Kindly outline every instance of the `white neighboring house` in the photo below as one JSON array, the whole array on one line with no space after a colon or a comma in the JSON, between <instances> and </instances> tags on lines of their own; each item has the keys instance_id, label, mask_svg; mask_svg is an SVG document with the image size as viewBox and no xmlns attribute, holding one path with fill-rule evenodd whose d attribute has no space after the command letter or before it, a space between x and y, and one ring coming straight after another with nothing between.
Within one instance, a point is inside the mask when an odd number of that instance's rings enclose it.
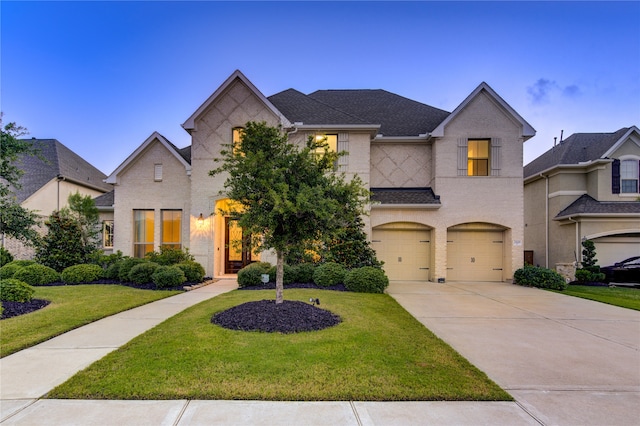
<instances>
[{"instance_id":1,"label":"white neighboring house","mask_svg":"<svg viewBox=\"0 0 640 426\"><path fill-rule=\"evenodd\" d=\"M385 270L392 280L427 281L508 281L523 264L523 142L535 135L535 130L486 83L480 83L452 113L382 90L321 90L308 94L291 89L267 97L239 71L235 71L182 125L192 138L191 146L180 149L155 131L105 180L115 186L114 217L116 228L114 248L127 255L140 256L161 246L186 247L206 269L207 275L217 277L234 274L244 265L258 259L247 249L234 249L233 240L242 240L242 231L233 218L215 214L230 201L221 192L226 176L209 177L208 172L215 168L223 144L229 144L248 121L265 121L270 125L283 127L293 142L302 143L310 135L327 137L333 148L348 154L340 159L337 169L348 176L359 175L373 194L371 213L365 219L366 229L379 258L385 262ZM263 252L263 260L274 260Z\"/></svg>"}]
</instances>

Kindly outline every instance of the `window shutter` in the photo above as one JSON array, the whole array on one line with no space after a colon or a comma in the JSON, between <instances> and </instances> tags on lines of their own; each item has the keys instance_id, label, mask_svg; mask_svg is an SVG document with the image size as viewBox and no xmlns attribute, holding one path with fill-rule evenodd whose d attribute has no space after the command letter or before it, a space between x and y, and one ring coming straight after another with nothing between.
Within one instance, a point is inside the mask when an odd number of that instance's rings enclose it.
<instances>
[{"instance_id":1,"label":"window shutter","mask_svg":"<svg viewBox=\"0 0 640 426\"><path fill-rule=\"evenodd\" d=\"M338 172L346 172L348 168L349 148L349 134L345 132L343 133L338 133L338 141L337 148L338 152L347 152L338 158Z\"/></svg>"},{"instance_id":2,"label":"window shutter","mask_svg":"<svg viewBox=\"0 0 640 426\"><path fill-rule=\"evenodd\" d=\"M612 193L615 194L620 194L620 160L618 159L614 159L612 165Z\"/></svg>"},{"instance_id":3,"label":"window shutter","mask_svg":"<svg viewBox=\"0 0 640 426\"><path fill-rule=\"evenodd\" d=\"M500 176L501 164L501 150L502 146L500 138L491 138L491 154L490 158L491 170L491 176Z\"/></svg>"},{"instance_id":4,"label":"window shutter","mask_svg":"<svg viewBox=\"0 0 640 426\"><path fill-rule=\"evenodd\" d=\"M155 164L154 167L154 180L157 181L162 181L162 164Z\"/></svg>"},{"instance_id":5,"label":"window shutter","mask_svg":"<svg viewBox=\"0 0 640 426\"><path fill-rule=\"evenodd\" d=\"M458 138L458 157L457 166L458 176L466 176L468 173L467 169L468 153L468 138Z\"/></svg>"}]
</instances>

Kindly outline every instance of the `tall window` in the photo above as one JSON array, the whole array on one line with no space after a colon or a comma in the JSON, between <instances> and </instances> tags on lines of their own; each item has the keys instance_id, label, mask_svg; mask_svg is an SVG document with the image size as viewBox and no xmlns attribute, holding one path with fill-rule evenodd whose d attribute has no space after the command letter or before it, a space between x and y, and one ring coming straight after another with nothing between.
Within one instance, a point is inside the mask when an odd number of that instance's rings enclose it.
<instances>
[{"instance_id":1,"label":"tall window","mask_svg":"<svg viewBox=\"0 0 640 426\"><path fill-rule=\"evenodd\" d=\"M237 127L232 129L232 141L234 152L236 152L240 145L244 131L244 128L240 127Z\"/></svg>"},{"instance_id":2,"label":"tall window","mask_svg":"<svg viewBox=\"0 0 640 426\"><path fill-rule=\"evenodd\" d=\"M114 220L104 220L103 223L103 240L102 247L105 249L113 248L114 234Z\"/></svg>"},{"instance_id":3,"label":"tall window","mask_svg":"<svg viewBox=\"0 0 640 426\"><path fill-rule=\"evenodd\" d=\"M490 139L469 139L467 149L467 168L468 176L489 176L489 157Z\"/></svg>"},{"instance_id":4,"label":"tall window","mask_svg":"<svg viewBox=\"0 0 640 426\"><path fill-rule=\"evenodd\" d=\"M142 258L147 253L153 251L154 247L154 210L134 210L134 257Z\"/></svg>"},{"instance_id":5,"label":"tall window","mask_svg":"<svg viewBox=\"0 0 640 426\"><path fill-rule=\"evenodd\" d=\"M162 230L162 247L181 249L181 224L182 210L161 210Z\"/></svg>"},{"instance_id":6,"label":"tall window","mask_svg":"<svg viewBox=\"0 0 640 426\"><path fill-rule=\"evenodd\" d=\"M620 163L620 180L621 185L620 187L621 193L638 193L639 168L639 164L638 160L622 160Z\"/></svg>"}]
</instances>

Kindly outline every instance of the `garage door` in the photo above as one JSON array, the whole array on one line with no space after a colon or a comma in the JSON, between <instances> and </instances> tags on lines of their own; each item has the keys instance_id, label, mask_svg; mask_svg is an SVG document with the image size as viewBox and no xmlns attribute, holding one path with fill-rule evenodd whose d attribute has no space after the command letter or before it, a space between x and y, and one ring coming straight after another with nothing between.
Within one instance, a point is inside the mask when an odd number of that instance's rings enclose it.
<instances>
[{"instance_id":1,"label":"garage door","mask_svg":"<svg viewBox=\"0 0 640 426\"><path fill-rule=\"evenodd\" d=\"M626 235L614 236L610 236L593 239L595 245L596 257L600 266L614 265L613 264L634 256L640 256L640 234L624 234Z\"/></svg>"},{"instance_id":2,"label":"garage door","mask_svg":"<svg viewBox=\"0 0 640 426\"><path fill-rule=\"evenodd\" d=\"M430 253L430 231L426 229L390 229L373 229L372 247L376 252L377 258L385 263L383 267L390 280L415 281L429 281Z\"/></svg>"},{"instance_id":3,"label":"garage door","mask_svg":"<svg viewBox=\"0 0 640 426\"><path fill-rule=\"evenodd\" d=\"M503 231L453 231L449 230L447 236L447 280L452 281L503 281Z\"/></svg>"}]
</instances>

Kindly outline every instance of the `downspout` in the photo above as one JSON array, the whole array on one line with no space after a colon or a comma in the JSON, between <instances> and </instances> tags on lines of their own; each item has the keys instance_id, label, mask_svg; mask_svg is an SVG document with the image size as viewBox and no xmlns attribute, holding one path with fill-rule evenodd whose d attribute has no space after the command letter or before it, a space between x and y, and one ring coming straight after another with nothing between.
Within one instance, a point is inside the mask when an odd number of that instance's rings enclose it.
<instances>
[{"instance_id":1,"label":"downspout","mask_svg":"<svg viewBox=\"0 0 640 426\"><path fill-rule=\"evenodd\" d=\"M545 179L545 268L549 269L549 180L548 176L546 176L540 172L539 176Z\"/></svg>"},{"instance_id":2,"label":"downspout","mask_svg":"<svg viewBox=\"0 0 640 426\"><path fill-rule=\"evenodd\" d=\"M569 215L568 220L574 223L575 223L575 232L576 236L575 247L575 255L576 267L577 269L579 263L581 263L581 252L580 248L581 244L580 235L579 222L575 220L570 216Z\"/></svg>"}]
</instances>

